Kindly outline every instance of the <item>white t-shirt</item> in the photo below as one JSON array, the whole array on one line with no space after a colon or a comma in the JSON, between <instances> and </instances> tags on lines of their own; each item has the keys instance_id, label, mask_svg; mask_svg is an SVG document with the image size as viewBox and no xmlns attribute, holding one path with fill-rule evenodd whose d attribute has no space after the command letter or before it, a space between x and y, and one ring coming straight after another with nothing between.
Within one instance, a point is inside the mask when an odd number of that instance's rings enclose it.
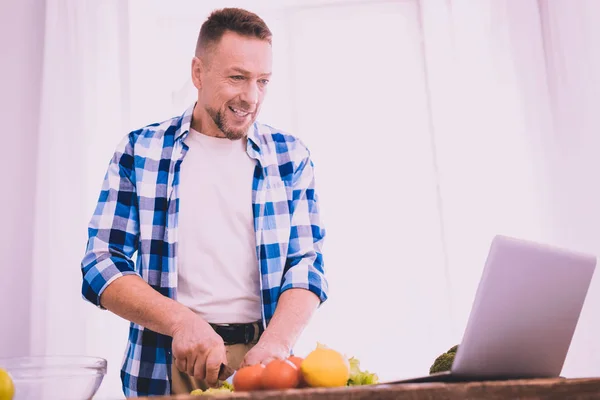
<instances>
[{"instance_id":1,"label":"white t-shirt","mask_svg":"<svg viewBox=\"0 0 600 400\"><path fill-rule=\"evenodd\" d=\"M208 322L217 324L230 323L247 323L261 320L260 284L252 206L252 182L256 162L246 154L246 139L234 141L224 138L215 138L190 130L185 142L189 147L180 169L177 264L178 276L177 300L193 310Z\"/></svg>"}]
</instances>

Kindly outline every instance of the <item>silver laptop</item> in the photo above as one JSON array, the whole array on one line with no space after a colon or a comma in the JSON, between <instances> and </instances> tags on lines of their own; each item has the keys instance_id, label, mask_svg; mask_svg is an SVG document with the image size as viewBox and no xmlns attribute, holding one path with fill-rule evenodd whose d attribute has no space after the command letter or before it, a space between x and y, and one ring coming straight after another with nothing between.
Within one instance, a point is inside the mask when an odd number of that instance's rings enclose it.
<instances>
[{"instance_id":1,"label":"silver laptop","mask_svg":"<svg viewBox=\"0 0 600 400\"><path fill-rule=\"evenodd\" d=\"M529 241L499 235L493 239L464 334L456 354L451 370L420 377L385 383L468 381L559 377L596 267L596 257ZM440 354L446 350L441 348Z\"/></svg>"}]
</instances>

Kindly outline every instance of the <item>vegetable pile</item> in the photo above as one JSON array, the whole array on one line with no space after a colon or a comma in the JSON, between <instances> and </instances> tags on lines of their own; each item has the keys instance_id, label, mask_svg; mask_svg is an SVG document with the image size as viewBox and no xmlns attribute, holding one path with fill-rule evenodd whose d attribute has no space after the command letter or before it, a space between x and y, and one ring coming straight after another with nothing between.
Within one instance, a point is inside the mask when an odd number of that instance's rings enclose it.
<instances>
[{"instance_id":1,"label":"vegetable pile","mask_svg":"<svg viewBox=\"0 0 600 400\"><path fill-rule=\"evenodd\" d=\"M233 375L233 385L225 382L217 388L211 388L205 391L199 389L191 392L192 395L211 395L226 394L233 391L240 392L246 392L264 390L281 390L311 387L336 387L370 385L378 383L378 378L376 374L360 368L360 361L354 357L348 358L340 353L323 345L318 344L316 349L311 352L304 358L296 356L291 356L284 360L275 360L266 365L259 364L241 368Z\"/></svg>"}]
</instances>

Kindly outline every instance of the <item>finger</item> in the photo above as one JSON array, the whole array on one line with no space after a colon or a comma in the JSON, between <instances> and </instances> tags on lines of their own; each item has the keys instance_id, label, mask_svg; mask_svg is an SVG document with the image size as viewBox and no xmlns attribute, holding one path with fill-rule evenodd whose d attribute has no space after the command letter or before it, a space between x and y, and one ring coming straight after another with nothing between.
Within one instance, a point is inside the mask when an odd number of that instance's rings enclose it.
<instances>
[{"instance_id":1,"label":"finger","mask_svg":"<svg viewBox=\"0 0 600 400\"><path fill-rule=\"evenodd\" d=\"M219 350L213 347L209 352L206 361L206 383L210 386L214 387L218 382L218 377L221 364L223 360L223 356Z\"/></svg>"},{"instance_id":2,"label":"finger","mask_svg":"<svg viewBox=\"0 0 600 400\"><path fill-rule=\"evenodd\" d=\"M179 371L184 373L186 372L187 362L187 361L185 357L183 358L179 358L175 359L175 364L176 366Z\"/></svg>"},{"instance_id":3,"label":"finger","mask_svg":"<svg viewBox=\"0 0 600 400\"><path fill-rule=\"evenodd\" d=\"M256 350L255 349L251 349L245 356L240 366L240 368L250 366L258 363L257 356L255 356L256 352Z\"/></svg>"},{"instance_id":4,"label":"finger","mask_svg":"<svg viewBox=\"0 0 600 400\"><path fill-rule=\"evenodd\" d=\"M195 365L198 361L197 357L195 353L193 353L188 356L186 364L186 373L190 376L194 376L195 369Z\"/></svg>"},{"instance_id":5,"label":"finger","mask_svg":"<svg viewBox=\"0 0 600 400\"><path fill-rule=\"evenodd\" d=\"M204 380L205 376L206 368L205 369L206 360L205 358L198 356L196 359L194 370L192 373L192 375L195 379L200 380Z\"/></svg>"},{"instance_id":6,"label":"finger","mask_svg":"<svg viewBox=\"0 0 600 400\"><path fill-rule=\"evenodd\" d=\"M251 365L250 363L250 359L247 355L243 360L239 367L240 369Z\"/></svg>"}]
</instances>

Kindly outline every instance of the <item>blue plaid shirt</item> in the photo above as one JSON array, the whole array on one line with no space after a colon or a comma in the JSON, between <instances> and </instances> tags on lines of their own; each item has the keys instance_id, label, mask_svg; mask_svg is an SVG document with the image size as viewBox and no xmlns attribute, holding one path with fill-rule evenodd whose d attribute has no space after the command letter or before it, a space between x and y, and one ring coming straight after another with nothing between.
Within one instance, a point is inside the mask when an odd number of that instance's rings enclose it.
<instances>
[{"instance_id":1,"label":"blue plaid shirt","mask_svg":"<svg viewBox=\"0 0 600 400\"><path fill-rule=\"evenodd\" d=\"M89 239L81 267L83 276L82 293L84 298L101 308L100 295L111 282L124 275L135 274L140 276L154 289L165 296L176 300L177 288L177 221L179 205L178 188L180 167L188 148L184 142L189 131L194 105L181 116L131 132L120 143L109 165L94 214L88 228ZM253 183L253 207L256 248L260 272L263 323L267 326L274 313L280 294L289 288L304 288L313 292L324 302L327 298L327 281L324 274L322 247L325 233L319 218L318 200L314 185L313 164L308 150L300 140L266 125L255 123L248 133L247 154L256 161ZM132 323L121 373L124 394L129 397L170 394L171 338ZM137 262L132 261L137 250Z\"/></svg>"}]
</instances>

